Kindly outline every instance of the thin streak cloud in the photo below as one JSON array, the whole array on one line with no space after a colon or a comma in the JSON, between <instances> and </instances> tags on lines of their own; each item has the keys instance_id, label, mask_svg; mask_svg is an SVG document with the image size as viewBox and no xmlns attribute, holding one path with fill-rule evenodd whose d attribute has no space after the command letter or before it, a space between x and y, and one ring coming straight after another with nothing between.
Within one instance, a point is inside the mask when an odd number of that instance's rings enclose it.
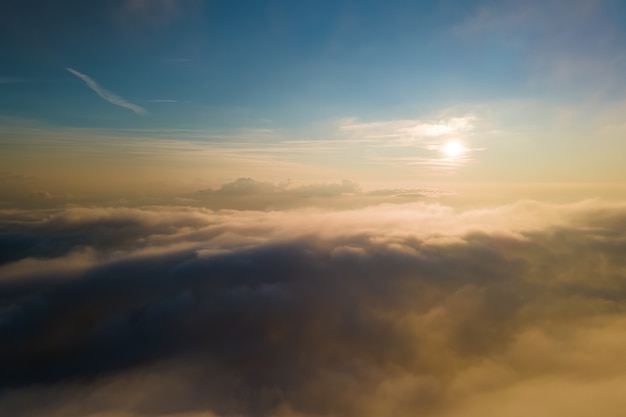
<instances>
[{"instance_id":1,"label":"thin streak cloud","mask_svg":"<svg viewBox=\"0 0 626 417\"><path fill-rule=\"evenodd\" d=\"M90 77L71 68L66 68L66 70L85 82L87 86L95 92L102 98L112 104L132 110L134 113L144 115L148 113L145 109L135 104L129 102L117 95L103 88L94 80Z\"/></svg>"}]
</instances>

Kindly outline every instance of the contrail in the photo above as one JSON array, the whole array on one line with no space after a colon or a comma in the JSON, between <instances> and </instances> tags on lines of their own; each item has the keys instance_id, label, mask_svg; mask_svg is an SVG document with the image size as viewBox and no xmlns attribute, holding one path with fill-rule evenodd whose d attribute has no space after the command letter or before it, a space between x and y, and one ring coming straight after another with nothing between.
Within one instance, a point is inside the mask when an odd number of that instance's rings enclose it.
<instances>
[{"instance_id":1,"label":"contrail","mask_svg":"<svg viewBox=\"0 0 626 417\"><path fill-rule=\"evenodd\" d=\"M115 94L101 87L98 83L88 76L77 71L71 68L66 68L66 70L79 78L86 83L88 87L97 93L100 97L109 102L115 105L126 108L131 110L137 114L141 114L143 115L148 113L145 109L135 104L129 102Z\"/></svg>"}]
</instances>

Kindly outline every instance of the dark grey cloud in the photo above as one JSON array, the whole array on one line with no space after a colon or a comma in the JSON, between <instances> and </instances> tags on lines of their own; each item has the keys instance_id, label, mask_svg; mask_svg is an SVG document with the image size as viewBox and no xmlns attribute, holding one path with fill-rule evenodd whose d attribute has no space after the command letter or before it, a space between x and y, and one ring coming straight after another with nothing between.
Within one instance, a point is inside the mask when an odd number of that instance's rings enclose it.
<instances>
[{"instance_id":1,"label":"dark grey cloud","mask_svg":"<svg viewBox=\"0 0 626 417\"><path fill-rule=\"evenodd\" d=\"M613 355L626 343L615 331L622 325L626 293L624 281L626 239L618 227L626 220L623 207L589 203L564 207L522 203L513 206L462 213L428 204L381 207L338 213L318 211L246 212L157 207L138 209L74 208L52 213L6 217L2 224L3 263L0 267L0 406L15 415L133 415L362 416L402 415L461 416L457 408L497 414L501 386L522 394L525 381L544 378L564 378L569 383L615 380L624 375L598 358L586 356L588 332L597 332L598 346Z\"/></svg>"}]
</instances>

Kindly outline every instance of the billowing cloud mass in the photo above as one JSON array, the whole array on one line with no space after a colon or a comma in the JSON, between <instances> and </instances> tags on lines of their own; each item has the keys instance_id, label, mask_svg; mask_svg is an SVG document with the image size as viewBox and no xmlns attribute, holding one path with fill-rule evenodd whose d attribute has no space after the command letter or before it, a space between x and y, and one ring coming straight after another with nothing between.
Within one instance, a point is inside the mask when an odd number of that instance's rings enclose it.
<instances>
[{"instance_id":1,"label":"billowing cloud mass","mask_svg":"<svg viewBox=\"0 0 626 417\"><path fill-rule=\"evenodd\" d=\"M75 207L31 211L3 210L0 230L0 409L13 416L422 416L445 417L476 416L622 415L626 368L621 357L626 346L625 215L625 205L589 201L565 206L526 202L488 209L458 211L442 205L421 202L336 211L309 208L278 211L212 210L194 207L153 207L133 208ZM228 187L213 192L238 192Z\"/></svg>"}]
</instances>

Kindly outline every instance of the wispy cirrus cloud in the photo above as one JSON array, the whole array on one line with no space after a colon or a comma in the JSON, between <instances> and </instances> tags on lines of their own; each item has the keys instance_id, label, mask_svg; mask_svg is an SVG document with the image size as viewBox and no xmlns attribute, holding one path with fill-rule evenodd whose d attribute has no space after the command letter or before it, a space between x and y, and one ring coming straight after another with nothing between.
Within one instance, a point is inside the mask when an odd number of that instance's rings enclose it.
<instances>
[{"instance_id":1,"label":"wispy cirrus cloud","mask_svg":"<svg viewBox=\"0 0 626 417\"><path fill-rule=\"evenodd\" d=\"M354 118L344 119L340 121L338 127L340 132L365 139L385 139L386 143L401 144L412 144L418 141L422 143L429 143L429 141L469 135L475 128L476 117L471 115L466 116L455 117L432 121L412 119L366 122L362 122Z\"/></svg>"},{"instance_id":2,"label":"wispy cirrus cloud","mask_svg":"<svg viewBox=\"0 0 626 417\"><path fill-rule=\"evenodd\" d=\"M171 99L154 99L152 100L146 100L147 103L177 103L178 101L179 100Z\"/></svg>"},{"instance_id":3,"label":"wispy cirrus cloud","mask_svg":"<svg viewBox=\"0 0 626 417\"><path fill-rule=\"evenodd\" d=\"M129 102L114 93L107 90L102 87L94 80L90 77L80 72L68 67L66 70L77 77L84 81L87 86L95 92L102 98L110 103L130 110L137 114L144 115L148 113L145 109L135 104Z\"/></svg>"},{"instance_id":4,"label":"wispy cirrus cloud","mask_svg":"<svg viewBox=\"0 0 626 417\"><path fill-rule=\"evenodd\" d=\"M463 116L445 117L430 120L410 119L402 119L364 122L355 118L341 119L336 127L338 133L341 137L351 141L366 142L380 151L376 156L372 158L372 162L388 165L419 166L438 171L445 170L450 171L472 162L471 153L483 149L468 146L471 139L480 128L480 119L472 114ZM403 154L393 153L393 149L403 149Z\"/></svg>"}]
</instances>

